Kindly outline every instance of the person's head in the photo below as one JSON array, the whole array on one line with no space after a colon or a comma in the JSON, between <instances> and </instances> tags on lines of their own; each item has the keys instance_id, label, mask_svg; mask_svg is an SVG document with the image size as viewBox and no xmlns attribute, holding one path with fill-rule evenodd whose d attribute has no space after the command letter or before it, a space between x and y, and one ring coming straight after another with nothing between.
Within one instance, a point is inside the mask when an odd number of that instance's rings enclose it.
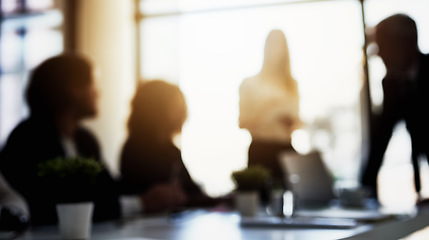
<instances>
[{"instance_id":1,"label":"person's head","mask_svg":"<svg viewBox=\"0 0 429 240\"><path fill-rule=\"evenodd\" d=\"M173 135L180 132L187 117L187 108L184 96L180 89L175 85L159 80L154 80L145 82L139 84L131 104L131 113L128 126L130 136L141 136L151 138L154 140L168 141L172 139Z\"/></svg>"},{"instance_id":2,"label":"person's head","mask_svg":"<svg viewBox=\"0 0 429 240\"><path fill-rule=\"evenodd\" d=\"M292 77L290 61L289 50L286 38L284 34L281 30L272 30L267 37L265 45L264 58L264 62L261 71L261 75L264 76L262 79L266 79L279 86L283 86L285 90L292 94L297 94L297 84L293 77Z\"/></svg>"},{"instance_id":3,"label":"person's head","mask_svg":"<svg viewBox=\"0 0 429 240\"><path fill-rule=\"evenodd\" d=\"M62 54L48 59L35 68L31 76L29 85L26 94L26 99L32 116L56 117L65 113L73 113L77 118L91 117L95 115L97 111L96 101L97 95L93 77L93 69L91 63L85 58L81 56L73 54Z\"/></svg>"},{"instance_id":4,"label":"person's head","mask_svg":"<svg viewBox=\"0 0 429 240\"><path fill-rule=\"evenodd\" d=\"M378 46L378 54L382 59L385 65L388 70L395 70L402 71L407 69L412 64L414 59L419 52L418 45L417 29L415 21L408 16L403 14L396 14L389 17L380 22L376 27L376 33L375 40Z\"/></svg>"},{"instance_id":5,"label":"person's head","mask_svg":"<svg viewBox=\"0 0 429 240\"><path fill-rule=\"evenodd\" d=\"M284 34L281 30L272 30L267 37L265 45L263 69L270 69L270 71L283 71L290 72L290 64L289 51L286 38Z\"/></svg>"}]
</instances>

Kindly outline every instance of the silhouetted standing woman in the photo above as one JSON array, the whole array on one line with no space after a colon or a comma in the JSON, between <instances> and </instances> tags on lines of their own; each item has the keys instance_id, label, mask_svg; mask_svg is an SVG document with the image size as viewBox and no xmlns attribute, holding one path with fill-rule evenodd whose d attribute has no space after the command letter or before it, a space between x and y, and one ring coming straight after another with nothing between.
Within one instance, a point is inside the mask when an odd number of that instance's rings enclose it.
<instances>
[{"instance_id":1,"label":"silhouetted standing woman","mask_svg":"<svg viewBox=\"0 0 429 240\"><path fill-rule=\"evenodd\" d=\"M248 130L252 137L252 142L249 148L248 166L261 165L266 167L271 170L274 181L282 181L282 172L279 164L278 157L279 153L287 151L295 151L291 144L291 134L300 123L299 112L299 97L297 84L291 74L289 52L285 36L281 30L274 30L269 33L266 41L264 58L264 62L260 73L255 76L245 79L240 86L240 112L239 123L240 127Z\"/></svg>"}]
</instances>

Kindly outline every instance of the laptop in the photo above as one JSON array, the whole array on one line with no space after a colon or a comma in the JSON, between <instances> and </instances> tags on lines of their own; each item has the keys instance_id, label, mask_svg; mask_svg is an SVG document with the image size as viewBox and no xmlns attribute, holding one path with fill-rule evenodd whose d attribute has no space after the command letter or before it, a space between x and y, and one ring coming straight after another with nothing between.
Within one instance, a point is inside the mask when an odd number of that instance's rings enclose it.
<instances>
[{"instance_id":1,"label":"laptop","mask_svg":"<svg viewBox=\"0 0 429 240\"><path fill-rule=\"evenodd\" d=\"M265 227L298 228L318 228L341 229L353 228L357 226L361 223L376 222L391 219L394 215L381 213L376 209L349 209L338 206L332 206L332 201L336 199L333 189L333 180L322 160L319 152L314 152L304 155L300 155L296 153L284 153L280 155L279 160L284 172L284 179L288 187L294 194L294 201L295 207L293 217L289 218L284 218L273 216L266 216L246 217L241 219L241 225L245 227Z\"/></svg>"},{"instance_id":2,"label":"laptop","mask_svg":"<svg viewBox=\"0 0 429 240\"><path fill-rule=\"evenodd\" d=\"M293 192L296 204L300 207L310 208L328 206L331 201L336 198L336 197L333 191L333 181L321 158L320 153L314 152L305 155L301 155L296 153L291 153L287 152L280 155L280 164L284 173L284 180L289 189Z\"/></svg>"},{"instance_id":3,"label":"laptop","mask_svg":"<svg viewBox=\"0 0 429 240\"><path fill-rule=\"evenodd\" d=\"M336 204L332 204L333 200L337 200L337 196L334 194L333 187L334 182L321 157L320 153L314 152L305 155L301 155L296 153L285 153L281 154L279 160L284 172L284 177L287 185L294 194L295 202L295 211L294 216L304 217L325 218L352 219L361 222L374 222L381 221L392 218L393 214L383 213L374 208L366 208L362 205L361 208L345 208Z\"/></svg>"}]
</instances>

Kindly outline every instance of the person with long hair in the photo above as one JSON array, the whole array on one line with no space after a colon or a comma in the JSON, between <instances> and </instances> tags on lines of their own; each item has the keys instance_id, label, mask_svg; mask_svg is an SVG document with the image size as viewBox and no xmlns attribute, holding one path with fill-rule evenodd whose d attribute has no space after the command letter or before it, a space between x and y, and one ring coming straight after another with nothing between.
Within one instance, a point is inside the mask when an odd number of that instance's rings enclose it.
<instances>
[{"instance_id":1,"label":"person with long hair","mask_svg":"<svg viewBox=\"0 0 429 240\"><path fill-rule=\"evenodd\" d=\"M240 109L239 124L240 127L248 130L252 137L252 141L249 148L248 161L248 166L261 165L266 167L271 171L274 181L282 181L282 173L278 158L279 153L286 151L295 151L291 144L291 134L300 125L299 108L299 96L297 84L291 73L289 51L285 35L281 30L273 30L269 34L266 40L263 66L261 70L258 74L243 81L240 87L240 100L239 105Z\"/></svg>"},{"instance_id":2,"label":"person with long hair","mask_svg":"<svg viewBox=\"0 0 429 240\"><path fill-rule=\"evenodd\" d=\"M128 137L122 151L120 166L122 180L129 193L136 194L142 194L148 189L158 186L164 186L164 191L170 191L170 200L175 202L162 202L167 199L143 199L143 205L146 211L152 211L173 210L174 207L180 207L194 203L201 203L204 199L208 200L209 198L205 196L197 185L191 178L182 160L181 151L177 148L173 142L173 137L180 132L187 117L187 109L184 95L178 87L172 84L159 80L153 80L142 83L138 87L131 105L131 113L128 124ZM145 201L158 202L160 206L153 206L147 210Z\"/></svg>"}]
</instances>

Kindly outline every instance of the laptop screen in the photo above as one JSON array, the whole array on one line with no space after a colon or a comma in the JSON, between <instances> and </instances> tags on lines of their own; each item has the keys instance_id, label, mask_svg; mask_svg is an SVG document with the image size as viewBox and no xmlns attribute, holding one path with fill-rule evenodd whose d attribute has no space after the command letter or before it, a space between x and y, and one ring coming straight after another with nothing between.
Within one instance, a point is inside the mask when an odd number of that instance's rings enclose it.
<instances>
[{"instance_id":1,"label":"laptop screen","mask_svg":"<svg viewBox=\"0 0 429 240\"><path fill-rule=\"evenodd\" d=\"M303 155L288 152L280 155L280 164L284 173L286 184L293 193L297 202L298 206L315 207L327 205L335 196L333 190L333 181L324 164L319 153L315 152L309 154Z\"/></svg>"}]
</instances>

